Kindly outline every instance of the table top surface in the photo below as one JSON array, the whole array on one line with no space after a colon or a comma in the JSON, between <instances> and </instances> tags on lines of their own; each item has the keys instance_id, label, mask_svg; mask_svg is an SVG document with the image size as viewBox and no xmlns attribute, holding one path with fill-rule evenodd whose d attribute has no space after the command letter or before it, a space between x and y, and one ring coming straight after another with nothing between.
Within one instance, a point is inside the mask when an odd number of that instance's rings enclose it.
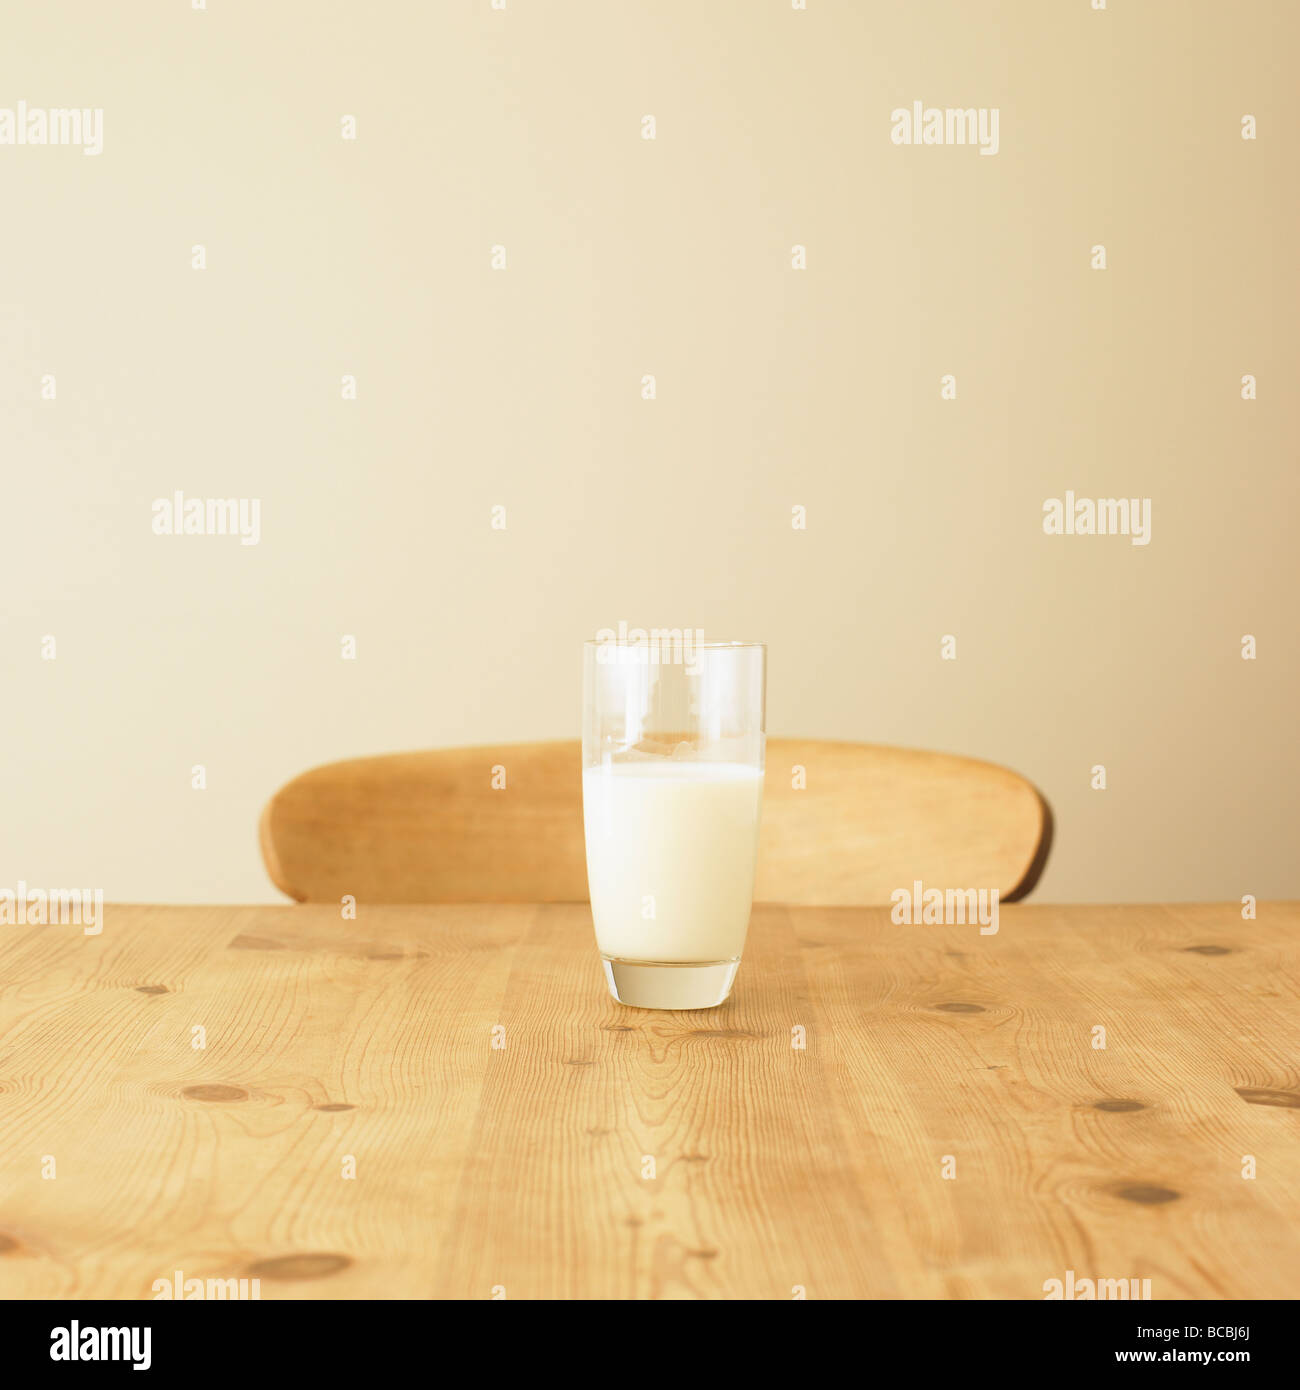
<instances>
[{"instance_id":1,"label":"table top surface","mask_svg":"<svg viewBox=\"0 0 1300 1390\"><path fill-rule=\"evenodd\" d=\"M354 921L333 907L107 907L99 936L72 926L5 926L0 971L0 1297L152 1298L156 1280L258 1278L263 1298L1043 1298L1051 1280L1150 1280L1151 1298L1293 1297L1300 1284L1300 904L1264 904L1246 921L1237 905L1002 906L996 935L972 926L894 925L887 910L756 907L734 997L715 1010L675 1013L626 1009L607 997L586 904L360 908Z\"/></svg>"}]
</instances>

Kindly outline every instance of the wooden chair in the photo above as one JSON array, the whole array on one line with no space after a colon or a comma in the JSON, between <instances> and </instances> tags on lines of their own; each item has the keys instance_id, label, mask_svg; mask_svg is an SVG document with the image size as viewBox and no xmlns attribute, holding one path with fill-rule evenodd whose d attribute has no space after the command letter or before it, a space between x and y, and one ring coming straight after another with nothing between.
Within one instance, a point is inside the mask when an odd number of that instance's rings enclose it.
<instances>
[{"instance_id":1,"label":"wooden chair","mask_svg":"<svg viewBox=\"0 0 1300 1390\"><path fill-rule=\"evenodd\" d=\"M338 901L347 893L361 902L585 901L588 896L582 816L580 744L566 741L447 749L350 760L318 767L295 778L272 796L261 817L259 842L274 884L297 901ZM1002 897L1023 896L1038 878L1050 843L1051 814L1032 784L1002 767L951 755L872 745L769 738L755 899L818 906L888 904L892 891L920 881L928 888L997 888ZM804 789L795 789L797 767L804 768Z\"/></svg>"}]
</instances>

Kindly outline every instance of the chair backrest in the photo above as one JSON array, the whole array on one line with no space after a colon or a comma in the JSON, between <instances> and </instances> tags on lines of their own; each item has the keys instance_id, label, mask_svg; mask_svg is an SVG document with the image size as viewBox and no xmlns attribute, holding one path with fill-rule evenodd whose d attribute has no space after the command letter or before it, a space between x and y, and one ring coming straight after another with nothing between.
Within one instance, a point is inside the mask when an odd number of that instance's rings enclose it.
<instances>
[{"instance_id":1,"label":"chair backrest","mask_svg":"<svg viewBox=\"0 0 1300 1390\"><path fill-rule=\"evenodd\" d=\"M298 901L339 901L346 893L363 902L582 901L588 897L582 817L580 744L568 741L445 749L336 762L308 771L279 789L260 818L260 843L269 874L277 886ZM887 904L898 888L997 888L1003 898L1028 891L1041 868L1051 824L1044 803L1032 784L1002 767L950 755L874 745L769 738L755 899L818 906Z\"/></svg>"}]
</instances>

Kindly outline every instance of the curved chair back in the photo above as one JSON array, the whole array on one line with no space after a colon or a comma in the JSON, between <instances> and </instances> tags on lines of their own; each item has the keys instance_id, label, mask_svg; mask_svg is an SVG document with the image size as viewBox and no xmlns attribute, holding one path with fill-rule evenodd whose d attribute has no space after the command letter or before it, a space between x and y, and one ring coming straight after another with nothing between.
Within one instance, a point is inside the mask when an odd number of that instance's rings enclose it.
<instances>
[{"instance_id":1,"label":"curved chair back","mask_svg":"<svg viewBox=\"0 0 1300 1390\"><path fill-rule=\"evenodd\" d=\"M348 893L361 902L583 901L588 897L583 829L580 744L565 741L446 749L335 762L306 772L282 787L264 809L260 827L261 848L272 881L298 901L338 901ZM818 906L887 904L898 888L996 888L1004 898L1031 888L1046 852L1047 809L1032 784L1002 767L951 755L875 745L769 738L755 899Z\"/></svg>"}]
</instances>

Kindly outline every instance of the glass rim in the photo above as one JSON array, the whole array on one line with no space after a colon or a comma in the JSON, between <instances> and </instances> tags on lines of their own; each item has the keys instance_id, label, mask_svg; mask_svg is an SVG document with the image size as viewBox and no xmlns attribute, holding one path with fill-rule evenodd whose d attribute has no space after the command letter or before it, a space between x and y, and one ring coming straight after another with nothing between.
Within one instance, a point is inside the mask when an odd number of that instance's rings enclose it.
<instances>
[{"instance_id":1,"label":"glass rim","mask_svg":"<svg viewBox=\"0 0 1300 1390\"><path fill-rule=\"evenodd\" d=\"M653 645L674 644L674 639L670 636L652 644L649 639L607 638L594 638L584 639L583 646L608 646L630 648L648 647ZM677 645L689 645L697 649L746 649L765 648L767 644L761 641L743 640L729 641L693 641L689 643L682 641Z\"/></svg>"}]
</instances>

